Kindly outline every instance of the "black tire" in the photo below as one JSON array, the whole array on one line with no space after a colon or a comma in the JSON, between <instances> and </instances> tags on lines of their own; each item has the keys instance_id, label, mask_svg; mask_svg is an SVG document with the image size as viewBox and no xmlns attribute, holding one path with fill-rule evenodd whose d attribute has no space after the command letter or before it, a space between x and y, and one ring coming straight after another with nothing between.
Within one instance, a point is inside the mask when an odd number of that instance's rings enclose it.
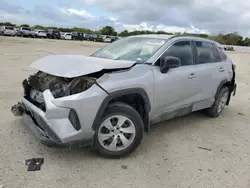
<instances>
[{"instance_id":1,"label":"black tire","mask_svg":"<svg viewBox=\"0 0 250 188\"><path fill-rule=\"evenodd\" d=\"M112 105L108 106L103 115L97 127L96 127L94 139L93 149L101 155L101 156L109 158L118 158L123 157L133 152L140 144L142 140L143 136L144 129L143 128L143 122L141 117L137 111L134 108L127 104L118 102L119 103L110 104ZM98 139L98 132L101 125L103 121L110 117L117 115L121 115L126 117L131 121L133 122L135 129L135 136L133 142L126 148L122 150L118 151L111 151L104 148L100 143Z\"/></svg>"},{"instance_id":2,"label":"black tire","mask_svg":"<svg viewBox=\"0 0 250 188\"><path fill-rule=\"evenodd\" d=\"M217 95L216 95L214 104L209 108L205 110L205 112L208 116L213 117L218 117L222 112L225 106L222 109L222 110L218 112L219 104L222 98L225 94L226 92L228 95L229 96L230 95L229 90L229 88L225 86L223 86Z\"/></svg>"}]
</instances>

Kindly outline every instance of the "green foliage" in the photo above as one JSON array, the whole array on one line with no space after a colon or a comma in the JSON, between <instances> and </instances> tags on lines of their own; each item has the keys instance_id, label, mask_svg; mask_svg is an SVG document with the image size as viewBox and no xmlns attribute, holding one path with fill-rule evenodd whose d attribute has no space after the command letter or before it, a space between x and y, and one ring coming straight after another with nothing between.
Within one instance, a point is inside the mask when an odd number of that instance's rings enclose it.
<instances>
[{"instance_id":1,"label":"green foliage","mask_svg":"<svg viewBox=\"0 0 250 188\"><path fill-rule=\"evenodd\" d=\"M0 26L8 26L15 27L16 25L9 22L0 22Z\"/></svg>"},{"instance_id":2,"label":"green foliage","mask_svg":"<svg viewBox=\"0 0 250 188\"><path fill-rule=\"evenodd\" d=\"M116 36L124 37L129 36L135 35L150 34L157 34L178 35L197 36L199 37L211 39L216 41L221 44L229 45L233 45L250 46L250 38L246 37L245 39L240 35L236 32L225 34L219 34L215 36L210 36L207 34L187 33L186 31L182 34L179 32L172 33L163 31L159 31L155 32L146 30L141 31L135 30L137 31L131 31L125 30L121 32L118 34L113 27L109 26L106 26L101 29L97 31L93 31L87 28L81 28L75 27L71 28L53 27L47 27L39 25L36 25L31 27L31 28L35 30L36 29L43 30L54 29L58 30L62 32L80 32L88 34L98 34ZM0 22L0 26L4 25L6 26L10 26L18 28L21 27L30 27L28 24L23 24L19 26L11 23L9 22Z\"/></svg>"},{"instance_id":3,"label":"green foliage","mask_svg":"<svg viewBox=\"0 0 250 188\"><path fill-rule=\"evenodd\" d=\"M34 25L36 26L30 27L35 30L35 29L40 30L45 30L45 27L38 25Z\"/></svg>"},{"instance_id":4,"label":"green foliage","mask_svg":"<svg viewBox=\"0 0 250 188\"><path fill-rule=\"evenodd\" d=\"M21 27L31 27L27 24L23 24L21 25L19 26Z\"/></svg>"},{"instance_id":5,"label":"green foliage","mask_svg":"<svg viewBox=\"0 0 250 188\"><path fill-rule=\"evenodd\" d=\"M103 27L103 28L99 30L99 33L103 35L111 35L116 36L117 34L117 33L114 29L114 28L110 26L107 26Z\"/></svg>"}]
</instances>

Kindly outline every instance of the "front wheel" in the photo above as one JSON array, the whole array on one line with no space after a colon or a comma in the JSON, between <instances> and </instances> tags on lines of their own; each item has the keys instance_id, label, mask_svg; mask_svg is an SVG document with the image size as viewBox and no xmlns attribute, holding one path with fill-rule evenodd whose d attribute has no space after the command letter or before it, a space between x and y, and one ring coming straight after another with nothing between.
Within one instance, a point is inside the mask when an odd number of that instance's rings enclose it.
<instances>
[{"instance_id":1,"label":"front wheel","mask_svg":"<svg viewBox=\"0 0 250 188\"><path fill-rule=\"evenodd\" d=\"M143 122L141 117L136 110L132 107L124 103L114 103L107 108L99 124L96 129L95 137L94 142L94 149L101 155L105 157L122 157L129 154L135 150L140 144L142 140L143 136Z\"/></svg>"},{"instance_id":2,"label":"front wheel","mask_svg":"<svg viewBox=\"0 0 250 188\"><path fill-rule=\"evenodd\" d=\"M215 98L215 101L213 105L209 108L205 110L205 112L208 116L213 117L218 117L224 109L225 105L226 106L228 98L230 94L229 92L229 88L225 86L223 86L220 91Z\"/></svg>"}]
</instances>

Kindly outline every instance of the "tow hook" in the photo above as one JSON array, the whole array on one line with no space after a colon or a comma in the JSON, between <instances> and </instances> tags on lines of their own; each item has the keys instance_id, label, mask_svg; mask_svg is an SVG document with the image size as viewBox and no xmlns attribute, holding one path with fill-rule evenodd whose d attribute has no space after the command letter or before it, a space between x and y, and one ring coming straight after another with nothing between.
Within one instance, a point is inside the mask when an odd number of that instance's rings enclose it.
<instances>
[{"instance_id":1,"label":"tow hook","mask_svg":"<svg viewBox=\"0 0 250 188\"><path fill-rule=\"evenodd\" d=\"M22 116L23 112L24 114L25 109L24 105L20 102L18 102L18 103L14 105L11 107L11 111L14 115L15 116Z\"/></svg>"}]
</instances>

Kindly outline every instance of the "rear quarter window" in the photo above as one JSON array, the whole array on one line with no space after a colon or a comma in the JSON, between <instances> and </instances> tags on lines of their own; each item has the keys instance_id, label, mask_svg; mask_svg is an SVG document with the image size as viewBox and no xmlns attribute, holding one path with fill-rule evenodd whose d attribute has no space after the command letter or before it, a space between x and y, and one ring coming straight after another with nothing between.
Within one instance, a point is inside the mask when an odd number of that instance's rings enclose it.
<instances>
[{"instance_id":1,"label":"rear quarter window","mask_svg":"<svg viewBox=\"0 0 250 188\"><path fill-rule=\"evenodd\" d=\"M195 45L197 50L198 64L202 64L218 62L219 61L218 58L219 58L217 53L216 55L213 44L209 42L199 41L195 41Z\"/></svg>"}]
</instances>

